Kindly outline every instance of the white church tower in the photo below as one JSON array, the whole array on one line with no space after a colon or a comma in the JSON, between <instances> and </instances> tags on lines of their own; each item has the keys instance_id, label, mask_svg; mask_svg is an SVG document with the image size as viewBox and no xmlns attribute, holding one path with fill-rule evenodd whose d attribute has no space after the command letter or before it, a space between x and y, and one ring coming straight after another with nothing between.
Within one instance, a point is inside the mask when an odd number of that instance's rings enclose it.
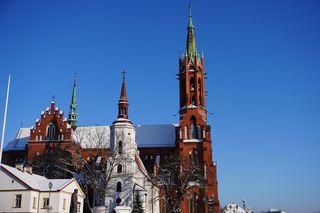
<instances>
[{"instance_id":1,"label":"white church tower","mask_svg":"<svg viewBox=\"0 0 320 213\"><path fill-rule=\"evenodd\" d=\"M123 71L123 78L120 99L118 103L118 117L116 121L115 120L110 128L110 151L113 151L112 157L116 154L117 164L113 171L112 176L106 191L106 205L110 212L115 212L114 208L129 207L133 208L133 202L135 193L139 193L145 212L150 212L159 213L159 203L156 199L159 190L152 186L151 182L148 181L148 174L139 156L139 152L137 148L136 140L136 132L132 123L128 118L128 101L126 93L126 87L125 76Z\"/></svg>"}]
</instances>

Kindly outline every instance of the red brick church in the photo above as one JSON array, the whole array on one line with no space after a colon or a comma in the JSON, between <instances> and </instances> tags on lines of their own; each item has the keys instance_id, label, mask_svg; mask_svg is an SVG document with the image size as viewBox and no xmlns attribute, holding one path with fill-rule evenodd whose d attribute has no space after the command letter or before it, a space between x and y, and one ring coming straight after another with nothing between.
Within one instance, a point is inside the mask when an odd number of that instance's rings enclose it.
<instances>
[{"instance_id":1,"label":"red brick church","mask_svg":"<svg viewBox=\"0 0 320 213\"><path fill-rule=\"evenodd\" d=\"M203 170L203 175L206 180L206 184L204 188L192 187L192 197L183 199L181 203L182 212L198 213L213 212L217 213L220 212L219 204L217 174L216 171L216 163L213 159L212 153L211 128L207 123L206 93L205 86L206 73L204 63L204 57L199 55L197 51L194 33L194 27L190 10L187 32L186 53L179 58L179 73L178 73L180 97L179 119L178 124L158 125L135 125L136 133L136 140L141 159L147 171L154 172L154 165L159 163L163 159L172 153L176 153L182 158L188 158L191 152L196 152L197 160L200 164ZM4 150L4 155L3 163L14 166L17 163L23 162L32 165L33 161L36 156L44 153L49 149L54 149L58 147L62 149L67 149L74 144L72 137L72 133L78 128L90 128L77 126L76 78L73 85L72 98L68 118L65 118L64 112L58 108L53 99L49 107L42 111L34 126L30 128L21 128L18 132L16 138L8 143ZM128 103L124 104L123 100L127 100L125 80L122 81L122 89L119 102L119 108L118 117L128 119ZM81 147L83 155L88 156L94 151L87 147ZM165 213L170 212L163 206L166 204L160 203L160 212Z\"/></svg>"}]
</instances>

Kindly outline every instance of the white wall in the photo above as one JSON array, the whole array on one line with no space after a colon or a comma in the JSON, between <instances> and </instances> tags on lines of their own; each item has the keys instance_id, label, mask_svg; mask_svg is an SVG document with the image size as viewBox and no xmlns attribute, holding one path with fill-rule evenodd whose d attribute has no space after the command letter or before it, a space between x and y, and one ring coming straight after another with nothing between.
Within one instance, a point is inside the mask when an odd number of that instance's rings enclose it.
<instances>
[{"instance_id":1,"label":"white wall","mask_svg":"<svg viewBox=\"0 0 320 213\"><path fill-rule=\"evenodd\" d=\"M37 197L38 193L34 191L27 191L17 190L15 191L0 191L0 199L1 203L0 208L0 212L37 212L37 208L33 208L33 197ZM20 194L22 195L21 204L21 208L15 208L15 196L16 194Z\"/></svg>"},{"instance_id":2,"label":"white wall","mask_svg":"<svg viewBox=\"0 0 320 213\"><path fill-rule=\"evenodd\" d=\"M49 198L49 192L40 192L33 190L28 189L10 176L1 171L0 172L0 212L25 212L36 213L39 208L39 213L47 213L47 209L43 209L44 198ZM81 202L80 213L84 212L83 211L83 207L84 195L75 180L58 192L50 192L50 205L54 208L49 212L54 213L68 213L70 206L71 194L73 193L74 189L78 189L78 202ZM15 208L15 199L17 194L21 194L21 208ZM65 209L63 209L63 200L66 199ZM34 197L36 200L36 204L34 207Z\"/></svg>"},{"instance_id":3,"label":"white wall","mask_svg":"<svg viewBox=\"0 0 320 213\"><path fill-rule=\"evenodd\" d=\"M0 170L0 189L3 190L9 190L16 189L14 190L18 189L22 190L25 189L25 186L24 186L18 182L14 179L7 175L7 174Z\"/></svg>"}]
</instances>

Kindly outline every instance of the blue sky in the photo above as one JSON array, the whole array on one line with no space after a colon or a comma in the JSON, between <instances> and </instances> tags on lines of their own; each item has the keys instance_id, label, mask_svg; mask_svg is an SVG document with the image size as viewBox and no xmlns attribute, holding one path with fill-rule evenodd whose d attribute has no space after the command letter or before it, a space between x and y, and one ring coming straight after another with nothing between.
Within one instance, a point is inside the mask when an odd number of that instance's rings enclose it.
<instances>
[{"instance_id":1,"label":"blue sky","mask_svg":"<svg viewBox=\"0 0 320 213\"><path fill-rule=\"evenodd\" d=\"M207 108L210 113L208 121L212 126L214 157L217 161L220 199L222 206L232 201L240 203L243 198L257 212L273 207L299 213L320 211L320 83L320 1L270 0L227 0L223 1L193 0L193 15L198 51L204 51L206 70L209 76L206 81L207 99ZM121 70L127 70L127 90L130 106L129 116L135 124L178 123L178 117L174 116L178 111L179 97L177 75L179 54L185 51L188 1L149 1L145 0L95 1L29 1L1 0L0 5L0 114L2 122L8 73L13 74L7 122L6 143L14 137L20 126L29 127L33 125L43 109L50 104L52 95L56 96L56 104L68 113L74 75L77 71L78 87L79 125L109 125L116 117L121 81Z\"/></svg>"}]
</instances>

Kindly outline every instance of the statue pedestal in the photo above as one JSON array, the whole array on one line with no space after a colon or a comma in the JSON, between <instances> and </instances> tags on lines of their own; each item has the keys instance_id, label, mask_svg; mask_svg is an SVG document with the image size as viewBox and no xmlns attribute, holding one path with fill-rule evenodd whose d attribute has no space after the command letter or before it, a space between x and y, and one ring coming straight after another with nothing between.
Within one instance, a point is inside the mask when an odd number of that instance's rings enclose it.
<instances>
[{"instance_id":1,"label":"statue pedestal","mask_svg":"<svg viewBox=\"0 0 320 213\"><path fill-rule=\"evenodd\" d=\"M131 207L125 206L118 206L115 208L113 209L117 212L115 213L131 213L132 209Z\"/></svg>"},{"instance_id":2,"label":"statue pedestal","mask_svg":"<svg viewBox=\"0 0 320 213\"><path fill-rule=\"evenodd\" d=\"M97 206L99 207L94 207L93 212L94 213L108 213L108 209L104 206Z\"/></svg>"}]
</instances>

